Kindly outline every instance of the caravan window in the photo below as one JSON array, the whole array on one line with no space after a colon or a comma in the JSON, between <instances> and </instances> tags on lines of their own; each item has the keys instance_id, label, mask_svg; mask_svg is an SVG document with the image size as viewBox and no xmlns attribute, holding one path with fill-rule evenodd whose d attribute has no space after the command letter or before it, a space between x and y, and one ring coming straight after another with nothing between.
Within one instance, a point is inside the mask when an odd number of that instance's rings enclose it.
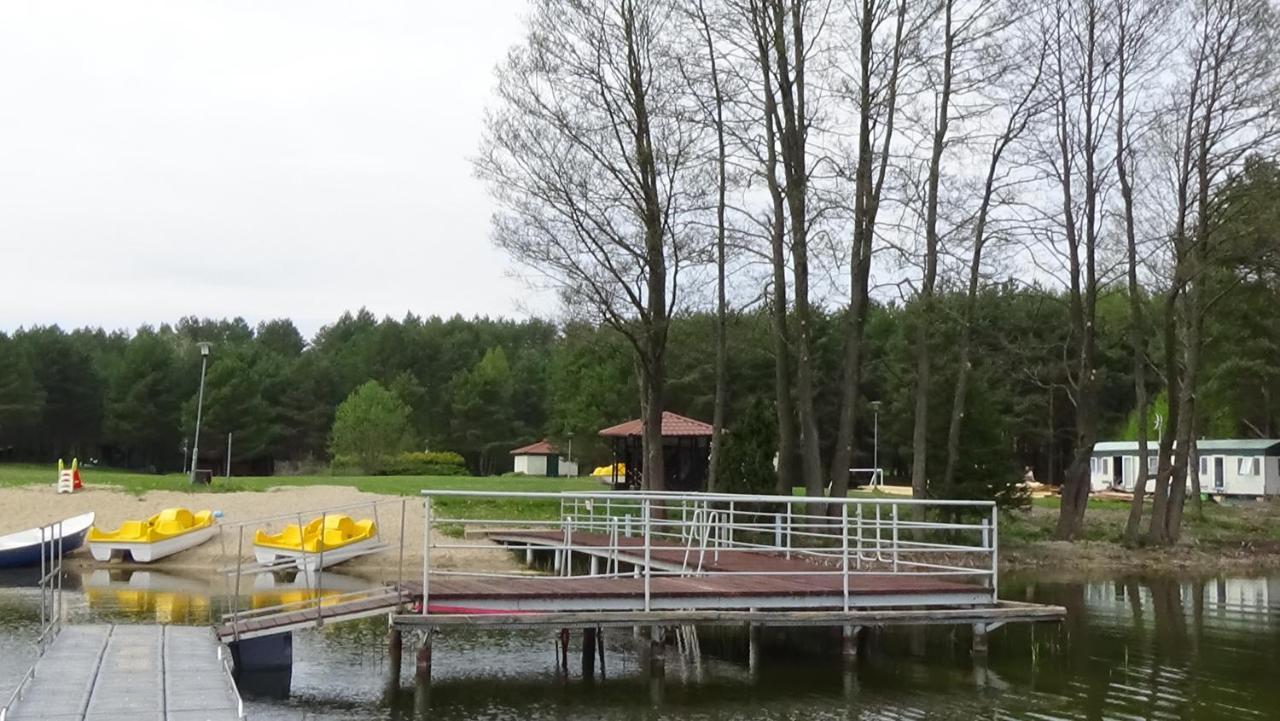
<instances>
[{"instance_id":1,"label":"caravan window","mask_svg":"<svg viewBox=\"0 0 1280 721\"><path fill-rule=\"evenodd\" d=\"M1242 457L1237 459L1237 474L1243 476L1256 476L1260 475L1260 457Z\"/></svg>"},{"instance_id":2,"label":"caravan window","mask_svg":"<svg viewBox=\"0 0 1280 721\"><path fill-rule=\"evenodd\" d=\"M1147 468L1148 475L1153 475L1157 473L1158 467L1158 455L1152 455L1148 457Z\"/></svg>"},{"instance_id":3,"label":"caravan window","mask_svg":"<svg viewBox=\"0 0 1280 721\"><path fill-rule=\"evenodd\" d=\"M1205 456L1199 456L1199 474L1203 477L1207 477L1209 474L1209 458Z\"/></svg>"}]
</instances>

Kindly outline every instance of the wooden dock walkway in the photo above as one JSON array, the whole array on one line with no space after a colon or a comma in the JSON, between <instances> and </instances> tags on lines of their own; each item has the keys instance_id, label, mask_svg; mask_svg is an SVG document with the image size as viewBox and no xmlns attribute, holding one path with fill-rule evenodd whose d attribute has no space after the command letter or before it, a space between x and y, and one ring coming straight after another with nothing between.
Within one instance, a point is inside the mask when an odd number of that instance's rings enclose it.
<instances>
[{"instance_id":1,"label":"wooden dock walkway","mask_svg":"<svg viewBox=\"0 0 1280 721\"><path fill-rule=\"evenodd\" d=\"M219 643L209 628L160 625L102 625L65 626L38 660L14 704L0 713L4 721L232 721L243 718L242 702L221 656Z\"/></svg>"}]
</instances>

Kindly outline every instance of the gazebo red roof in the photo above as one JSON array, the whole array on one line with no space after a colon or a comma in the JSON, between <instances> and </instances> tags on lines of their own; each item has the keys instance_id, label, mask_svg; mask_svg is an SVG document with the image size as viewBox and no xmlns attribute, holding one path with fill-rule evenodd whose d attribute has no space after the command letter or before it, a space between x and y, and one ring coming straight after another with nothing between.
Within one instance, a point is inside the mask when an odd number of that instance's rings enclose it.
<instances>
[{"instance_id":1,"label":"gazebo red roof","mask_svg":"<svg viewBox=\"0 0 1280 721\"><path fill-rule=\"evenodd\" d=\"M662 437L710 437L712 433L712 425L671 412L665 410L662 415L661 432ZM599 431L599 436L614 437L642 436L643 431L643 419L635 419Z\"/></svg>"},{"instance_id":2,"label":"gazebo red roof","mask_svg":"<svg viewBox=\"0 0 1280 721\"><path fill-rule=\"evenodd\" d=\"M510 451L510 455L558 455L558 449L549 443L548 439L542 439L544 440Z\"/></svg>"}]
</instances>

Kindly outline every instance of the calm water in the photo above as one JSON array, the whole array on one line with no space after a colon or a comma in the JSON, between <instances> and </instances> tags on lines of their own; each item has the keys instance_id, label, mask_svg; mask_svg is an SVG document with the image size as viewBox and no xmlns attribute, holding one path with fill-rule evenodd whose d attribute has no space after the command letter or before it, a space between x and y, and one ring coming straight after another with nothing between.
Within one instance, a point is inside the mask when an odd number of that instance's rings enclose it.
<instances>
[{"instance_id":1,"label":"calm water","mask_svg":"<svg viewBox=\"0 0 1280 721\"><path fill-rule=\"evenodd\" d=\"M633 719L1280 719L1280 574L1269 578L1120 578L1091 580L1005 577L1003 594L1009 598L1057 603L1070 609L1063 626L1011 626L994 632L987 662L970 659L968 630L893 631L873 635L855 670L846 672L838 655L838 641L826 632L767 633L760 665L754 673L747 668L745 639L736 632L703 630L703 658L695 663L669 649L665 682L658 687L647 680L628 631L609 632L605 682L583 683L573 655L568 679L556 674L553 633L449 631L436 638L434 681L428 690L413 688L411 639L406 635L405 669L397 689L388 684L384 620L374 619L295 634L293 676L287 699L250 701L253 719ZM69 579L67 605L72 621L207 623L226 606L227 591L202 578L153 573L127 575L100 571ZM5 698L34 656L31 646L38 624L38 592L0 577L0 629L0 698ZM244 603L271 605L306 593L268 575L244 590ZM327 575L355 589L368 581Z\"/></svg>"}]
</instances>

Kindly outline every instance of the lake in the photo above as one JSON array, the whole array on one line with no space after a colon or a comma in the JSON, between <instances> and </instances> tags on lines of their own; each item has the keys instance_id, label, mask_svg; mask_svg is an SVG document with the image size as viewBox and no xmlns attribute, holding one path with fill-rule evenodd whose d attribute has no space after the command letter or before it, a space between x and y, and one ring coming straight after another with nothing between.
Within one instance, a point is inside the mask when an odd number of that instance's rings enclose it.
<instances>
[{"instance_id":1,"label":"lake","mask_svg":"<svg viewBox=\"0 0 1280 721\"><path fill-rule=\"evenodd\" d=\"M252 719L527 719L532 720L645 719L1280 719L1280 575L1254 578L1136 576L1080 578L1009 572L1002 579L1002 597L1065 605L1069 614L1063 625L1009 626L993 632L988 659L972 659L967 629L895 630L871 634L855 666L847 669L840 656L838 635L820 630L766 632L758 668L748 669L745 634L736 629L701 629L702 658L688 659L669 647L664 681L651 682L629 629L606 633L606 680L582 681L575 653L567 677L556 672L554 632L446 630L434 644L434 676L429 688L413 687L413 638L406 633L404 669L399 684L389 684L384 619L369 619L295 634L293 671L285 697L250 699L248 709ZM228 606L228 592L206 578L153 572L127 573L98 571L68 574L66 604L70 622L207 624ZM17 580L0 580L0 703L32 662L39 623L39 592ZM242 592L242 604L268 605L305 595L289 580L264 575ZM367 580L326 573L343 589L360 587ZM281 679L255 679L266 691L282 695Z\"/></svg>"}]
</instances>

